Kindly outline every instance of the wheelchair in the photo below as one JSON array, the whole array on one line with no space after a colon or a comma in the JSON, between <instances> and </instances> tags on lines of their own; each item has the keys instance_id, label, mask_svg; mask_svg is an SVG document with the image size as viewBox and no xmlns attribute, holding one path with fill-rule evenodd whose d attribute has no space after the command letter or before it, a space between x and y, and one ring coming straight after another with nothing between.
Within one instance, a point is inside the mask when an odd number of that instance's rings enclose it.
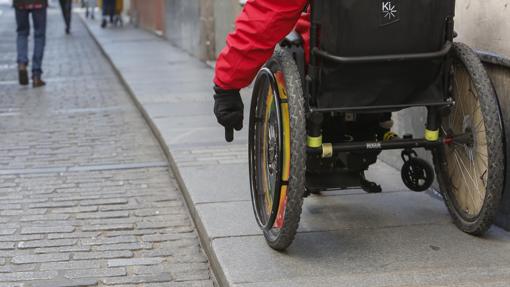
<instances>
[{"instance_id":1,"label":"wheelchair","mask_svg":"<svg viewBox=\"0 0 510 287\"><path fill-rule=\"evenodd\" d=\"M403 165L401 171L402 180L409 189L419 192L428 190L437 178L439 190L456 227L471 235L483 235L493 223L503 191L505 159L501 116L497 98L487 73L475 52L465 44L454 42L454 0L310 0L311 24L309 50L307 62L302 37L294 32L285 38L275 50L273 56L260 70L254 83L249 122L249 158L251 193L255 216L269 246L276 250L286 250L294 240L300 219L303 201L308 195L330 190L359 188L371 193L381 193L381 187L367 179L364 172L375 163L383 150L402 150ZM414 107L426 107L427 117L423 137L416 138L412 135L399 136L392 132L392 113ZM418 156L418 148L430 152L433 159L432 164Z\"/></svg>"}]
</instances>

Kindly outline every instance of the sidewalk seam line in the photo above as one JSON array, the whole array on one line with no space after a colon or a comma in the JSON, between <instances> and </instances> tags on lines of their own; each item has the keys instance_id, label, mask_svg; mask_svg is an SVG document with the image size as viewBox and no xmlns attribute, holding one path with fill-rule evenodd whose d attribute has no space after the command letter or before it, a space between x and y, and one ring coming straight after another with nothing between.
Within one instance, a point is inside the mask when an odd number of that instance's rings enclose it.
<instances>
[{"instance_id":1,"label":"sidewalk seam line","mask_svg":"<svg viewBox=\"0 0 510 287\"><path fill-rule=\"evenodd\" d=\"M342 231L365 230L373 230L392 229L409 227L430 226L434 226L438 225L443 226L450 225L450 223L435 222L437 223L423 223L404 225L387 226L381 227L375 227L353 228L327 229L325 230L311 230L307 231L299 230L297 234L312 234L318 233L337 232ZM211 238L212 240L221 239L235 238L254 237L261 237L263 234L247 234L245 235L221 236Z\"/></svg>"},{"instance_id":2,"label":"sidewalk seam line","mask_svg":"<svg viewBox=\"0 0 510 287\"><path fill-rule=\"evenodd\" d=\"M73 166L46 167L38 168L12 169L8 169L0 170L0 176L11 175L19 175L42 174L67 173L68 172L87 172L104 171L127 170L139 169L162 168L168 168L168 162L147 162L145 163L131 163L113 164L95 165Z\"/></svg>"}]
</instances>

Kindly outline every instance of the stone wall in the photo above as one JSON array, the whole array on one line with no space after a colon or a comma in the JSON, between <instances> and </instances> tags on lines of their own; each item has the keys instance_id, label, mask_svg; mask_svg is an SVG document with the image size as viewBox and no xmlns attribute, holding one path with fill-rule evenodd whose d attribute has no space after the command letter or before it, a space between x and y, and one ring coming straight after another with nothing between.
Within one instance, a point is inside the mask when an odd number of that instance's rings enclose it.
<instances>
[{"instance_id":1,"label":"stone wall","mask_svg":"<svg viewBox=\"0 0 510 287\"><path fill-rule=\"evenodd\" d=\"M169 39L173 44L193 55L203 60L211 60L214 56L214 24L213 1L207 0L166 0L166 9L165 13L166 21L165 37Z\"/></svg>"},{"instance_id":2,"label":"stone wall","mask_svg":"<svg viewBox=\"0 0 510 287\"><path fill-rule=\"evenodd\" d=\"M240 12L242 8L240 0L214 0L214 9L215 21L214 25L215 35L215 54L218 55L225 46L225 40L228 33L234 29L234 23L235 19Z\"/></svg>"},{"instance_id":3,"label":"stone wall","mask_svg":"<svg viewBox=\"0 0 510 287\"><path fill-rule=\"evenodd\" d=\"M165 0L151 0L149 5L147 0L131 0L130 11L131 16L135 19L137 25L143 28L154 32L159 35L161 35L164 33L165 25L164 11L165 11Z\"/></svg>"},{"instance_id":4,"label":"stone wall","mask_svg":"<svg viewBox=\"0 0 510 287\"><path fill-rule=\"evenodd\" d=\"M456 13L456 31L460 34L457 40L465 42L478 49L496 52L506 56L510 58L510 1L506 0L487 0L483 1L477 0L457 0Z\"/></svg>"}]
</instances>

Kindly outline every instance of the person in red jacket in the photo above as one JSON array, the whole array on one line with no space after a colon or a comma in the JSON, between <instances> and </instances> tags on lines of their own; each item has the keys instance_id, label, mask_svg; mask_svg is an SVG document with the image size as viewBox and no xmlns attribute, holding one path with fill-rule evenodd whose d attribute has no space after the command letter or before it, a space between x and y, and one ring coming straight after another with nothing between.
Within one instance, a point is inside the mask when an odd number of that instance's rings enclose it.
<instances>
[{"instance_id":1,"label":"person in red jacket","mask_svg":"<svg viewBox=\"0 0 510 287\"><path fill-rule=\"evenodd\" d=\"M214 112L220 125L225 127L227 141L232 142L234 129L238 131L243 128L243 114L244 106L240 96L239 90L249 85L261 67L272 55L277 44L296 27L297 31L304 36L305 48L309 48L309 14L303 12L309 0L248 0L242 12L236 21L235 31L229 34L226 40L227 44L218 57L216 64L214 82L215 98Z\"/></svg>"}]
</instances>

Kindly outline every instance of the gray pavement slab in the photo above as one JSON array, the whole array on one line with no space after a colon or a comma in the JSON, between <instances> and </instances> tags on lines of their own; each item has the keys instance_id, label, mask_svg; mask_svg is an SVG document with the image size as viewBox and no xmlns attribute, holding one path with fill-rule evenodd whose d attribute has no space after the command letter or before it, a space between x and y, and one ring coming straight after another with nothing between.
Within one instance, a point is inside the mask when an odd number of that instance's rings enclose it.
<instances>
[{"instance_id":1,"label":"gray pavement slab","mask_svg":"<svg viewBox=\"0 0 510 287\"><path fill-rule=\"evenodd\" d=\"M213 113L211 110L209 101L197 102L193 102L185 101L187 102L168 103L170 102L156 103L151 103L143 104L146 110L149 114L153 115L154 119L161 118L174 118L194 116L207 116L210 123Z\"/></svg>"},{"instance_id":2,"label":"gray pavement slab","mask_svg":"<svg viewBox=\"0 0 510 287\"><path fill-rule=\"evenodd\" d=\"M427 195L405 191L403 192L391 192L374 195L359 193L331 196L312 196L305 200L299 231L303 233L312 232L360 229L372 229L419 225L452 224L447 211L443 203ZM254 220L251 201L203 203L196 205L196 209L211 240L223 237L234 237L256 235L260 235L260 230Z\"/></svg>"},{"instance_id":3,"label":"gray pavement slab","mask_svg":"<svg viewBox=\"0 0 510 287\"><path fill-rule=\"evenodd\" d=\"M199 166L183 167L179 169L180 175L186 184L187 191L195 204L203 203L251 201L249 186L248 170L245 163L228 165L228 164L221 165L217 163L210 165L206 165L202 164ZM219 179L228 179L223 181L221 187L217 186L211 186L211 182L215 182Z\"/></svg>"},{"instance_id":4,"label":"gray pavement slab","mask_svg":"<svg viewBox=\"0 0 510 287\"><path fill-rule=\"evenodd\" d=\"M503 279L507 282L510 269L508 265L509 253L500 251L508 249L508 244L502 238L509 239L507 234L492 234L500 239L481 239L469 236L459 231L451 224L427 224L386 228L350 229L331 232L312 232L298 234L299 239L284 253L279 253L266 248L263 236L251 236L220 238L212 241L220 264L230 267L224 269L227 279L233 286L256 282L268 284L272 286L273 282L286 281L285 285L280 283L279 286L309 286L318 282L320 286L436 286L453 285L466 281L483 283L487 279ZM493 278L488 276L488 272L505 276Z\"/></svg>"},{"instance_id":5,"label":"gray pavement slab","mask_svg":"<svg viewBox=\"0 0 510 287\"><path fill-rule=\"evenodd\" d=\"M177 95L183 93L205 93L210 91L211 87L211 83L202 83L184 82L172 83L170 82L165 86L164 91L170 96ZM151 93L149 92L159 91L162 87L150 82L142 82L137 84L136 89L141 91ZM138 73L144 73L144 71L138 71Z\"/></svg>"},{"instance_id":6,"label":"gray pavement slab","mask_svg":"<svg viewBox=\"0 0 510 287\"><path fill-rule=\"evenodd\" d=\"M445 286L472 287L507 287L509 278L507 270L500 270L496 271L490 268L481 268L477 269L469 268L444 268L438 269L408 270L404 272L392 272L384 273L380 272L366 273L362 273L329 277L315 277L301 278L293 280L280 280L271 282L271 286L277 287L292 286L315 286L319 287L334 286L364 287L367 286L384 287L397 286L426 286L430 287ZM256 283L249 283L237 284L234 286L251 287L257 287L268 286L268 282L260 282ZM451 276L451 274L456 274L459 276Z\"/></svg>"},{"instance_id":7,"label":"gray pavement slab","mask_svg":"<svg viewBox=\"0 0 510 287\"><path fill-rule=\"evenodd\" d=\"M160 116L162 117L157 118L158 126L160 126L167 130L172 131L176 130L185 129L189 131L200 128L206 129L211 129L217 132L217 129L219 129L218 124L216 123L214 115L212 113L204 115L188 115L182 114L179 116L166 117ZM192 142L191 140L189 141L188 140L185 142Z\"/></svg>"},{"instance_id":8,"label":"gray pavement slab","mask_svg":"<svg viewBox=\"0 0 510 287\"><path fill-rule=\"evenodd\" d=\"M188 127L182 125L177 128L170 128L176 126L176 122L171 119L164 119L160 118L153 121L166 132L163 134L163 138L169 146L180 145L186 143L204 146L217 145L225 142L224 129L216 124L215 121L209 121L209 126L199 126L200 124L193 126L193 122L194 121L190 121L192 124ZM247 129L243 129L242 131L235 133L235 137L238 138L235 143L242 143L247 144ZM209 119L213 120L213 118L207 117L203 117L202 119Z\"/></svg>"},{"instance_id":9,"label":"gray pavement slab","mask_svg":"<svg viewBox=\"0 0 510 287\"><path fill-rule=\"evenodd\" d=\"M88 21L89 29L121 75L148 119L158 131L167 151L171 156L171 162L198 227L201 239L220 283L225 286L507 286L510 282L510 236L496 227L483 238L471 237L461 232L454 226L442 201L432 192L420 194L411 192L401 183L400 172L380 161L368 171L368 178L381 184L385 192L377 195L369 195L360 190L334 191L305 199L301 224L295 242L287 252L277 253L267 246L255 222L250 200L247 155L247 129L237 134L234 144L224 144L222 127L217 126L212 113L212 85L213 71L202 63L155 36L152 41L136 41L141 31L134 29L125 29L120 36L114 31L100 29ZM250 88L242 92L247 116L250 100ZM130 30L134 41L128 41Z\"/></svg>"}]
</instances>

